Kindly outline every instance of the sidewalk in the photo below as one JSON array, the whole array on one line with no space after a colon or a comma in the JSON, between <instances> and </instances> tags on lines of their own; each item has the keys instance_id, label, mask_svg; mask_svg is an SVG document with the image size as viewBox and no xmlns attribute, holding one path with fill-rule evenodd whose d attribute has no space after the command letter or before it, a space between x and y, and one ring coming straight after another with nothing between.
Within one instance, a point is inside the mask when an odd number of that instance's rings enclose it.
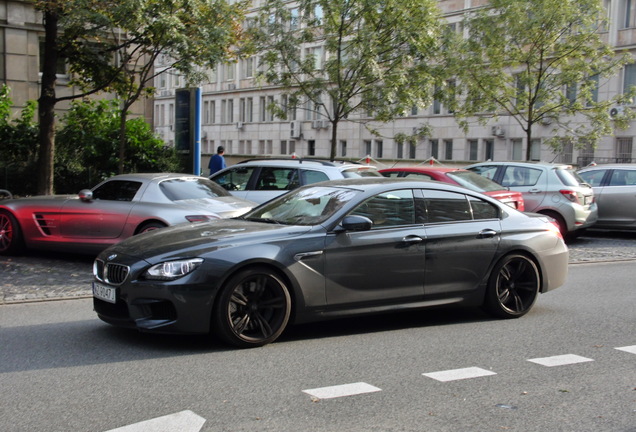
<instances>
[{"instance_id":1,"label":"sidewalk","mask_svg":"<svg viewBox=\"0 0 636 432\"><path fill-rule=\"evenodd\" d=\"M16 257L0 256L0 304L60 299L91 297L92 267L93 257L51 253L38 253L34 252L29 255ZM636 260L636 234L612 234L594 233L579 238L569 244L570 252L570 264L625 260Z\"/></svg>"}]
</instances>

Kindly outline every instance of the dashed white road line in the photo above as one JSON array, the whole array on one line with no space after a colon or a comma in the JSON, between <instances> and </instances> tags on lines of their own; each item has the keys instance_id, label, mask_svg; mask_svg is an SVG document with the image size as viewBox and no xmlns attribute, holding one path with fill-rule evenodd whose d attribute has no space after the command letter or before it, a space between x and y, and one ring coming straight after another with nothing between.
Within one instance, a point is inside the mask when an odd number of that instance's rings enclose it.
<instances>
[{"instance_id":1,"label":"dashed white road line","mask_svg":"<svg viewBox=\"0 0 636 432\"><path fill-rule=\"evenodd\" d=\"M318 399L328 399L349 396L361 394L382 391L379 388L363 382L356 383L340 385L304 390L302 391Z\"/></svg>"},{"instance_id":2,"label":"dashed white road line","mask_svg":"<svg viewBox=\"0 0 636 432\"><path fill-rule=\"evenodd\" d=\"M593 361L595 360L588 358L572 354L567 354L565 355L560 355L548 357L541 358L529 359L528 361L548 367L560 366Z\"/></svg>"},{"instance_id":3,"label":"dashed white road line","mask_svg":"<svg viewBox=\"0 0 636 432\"><path fill-rule=\"evenodd\" d=\"M468 379L486 376L495 375L495 372L476 367L467 368L443 371L428 373L424 373L423 375L430 378L440 381L445 382L457 380Z\"/></svg>"},{"instance_id":4,"label":"dashed white road line","mask_svg":"<svg viewBox=\"0 0 636 432\"><path fill-rule=\"evenodd\" d=\"M623 351L634 354L636 354L636 345L632 345L634 346L616 347L615 349Z\"/></svg>"},{"instance_id":5,"label":"dashed white road line","mask_svg":"<svg viewBox=\"0 0 636 432\"><path fill-rule=\"evenodd\" d=\"M108 432L173 432L177 431L182 432L199 432L206 420L202 417L189 410L185 410L180 412L148 420L107 431Z\"/></svg>"}]
</instances>

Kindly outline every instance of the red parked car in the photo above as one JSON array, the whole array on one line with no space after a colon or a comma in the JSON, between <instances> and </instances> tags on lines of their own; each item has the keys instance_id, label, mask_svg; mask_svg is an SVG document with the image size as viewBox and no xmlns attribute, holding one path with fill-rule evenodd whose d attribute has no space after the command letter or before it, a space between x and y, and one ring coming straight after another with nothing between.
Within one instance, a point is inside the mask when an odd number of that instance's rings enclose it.
<instances>
[{"instance_id":1,"label":"red parked car","mask_svg":"<svg viewBox=\"0 0 636 432\"><path fill-rule=\"evenodd\" d=\"M445 167L431 166L414 166L412 167L401 167L378 170L383 176L393 178L418 178L424 180L440 181L446 183L457 185L488 195L520 211L524 211L525 207L523 197L521 192L508 190L508 189L495 182L470 171L462 169Z\"/></svg>"}]
</instances>

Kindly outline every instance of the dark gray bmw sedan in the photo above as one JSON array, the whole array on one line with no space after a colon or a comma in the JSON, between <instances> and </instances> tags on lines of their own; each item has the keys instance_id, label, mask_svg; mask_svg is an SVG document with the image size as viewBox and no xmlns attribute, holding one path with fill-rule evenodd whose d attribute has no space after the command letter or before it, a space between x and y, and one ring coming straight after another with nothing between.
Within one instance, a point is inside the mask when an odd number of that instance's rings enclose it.
<instances>
[{"instance_id":1,"label":"dark gray bmw sedan","mask_svg":"<svg viewBox=\"0 0 636 432\"><path fill-rule=\"evenodd\" d=\"M499 318L516 318L528 313L539 295L562 285L567 277L568 250L557 227L545 215L525 214L480 193L437 182L381 178L364 178L318 183L302 187L262 205L241 217L169 227L130 238L103 251L94 262L94 307L100 319L113 325L164 333L214 333L230 344L241 347L257 347L275 341L288 325L337 317L448 305L481 306Z\"/></svg>"}]
</instances>

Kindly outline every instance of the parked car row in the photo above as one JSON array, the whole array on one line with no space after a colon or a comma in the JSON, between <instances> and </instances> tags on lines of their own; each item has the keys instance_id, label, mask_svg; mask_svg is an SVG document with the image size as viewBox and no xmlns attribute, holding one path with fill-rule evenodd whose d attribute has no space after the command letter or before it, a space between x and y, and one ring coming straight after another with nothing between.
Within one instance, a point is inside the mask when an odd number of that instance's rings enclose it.
<instances>
[{"instance_id":1,"label":"parked car row","mask_svg":"<svg viewBox=\"0 0 636 432\"><path fill-rule=\"evenodd\" d=\"M26 249L40 249L84 253L97 253L105 248L130 236L175 224L216 219L241 215L254 207L255 203L235 197L207 178L184 174L159 173L155 174L131 174L114 176L102 182L93 188L80 191L78 195L39 196L17 199L0 200L0 254L14 254Z\"/></svg>"}]
</instances>

